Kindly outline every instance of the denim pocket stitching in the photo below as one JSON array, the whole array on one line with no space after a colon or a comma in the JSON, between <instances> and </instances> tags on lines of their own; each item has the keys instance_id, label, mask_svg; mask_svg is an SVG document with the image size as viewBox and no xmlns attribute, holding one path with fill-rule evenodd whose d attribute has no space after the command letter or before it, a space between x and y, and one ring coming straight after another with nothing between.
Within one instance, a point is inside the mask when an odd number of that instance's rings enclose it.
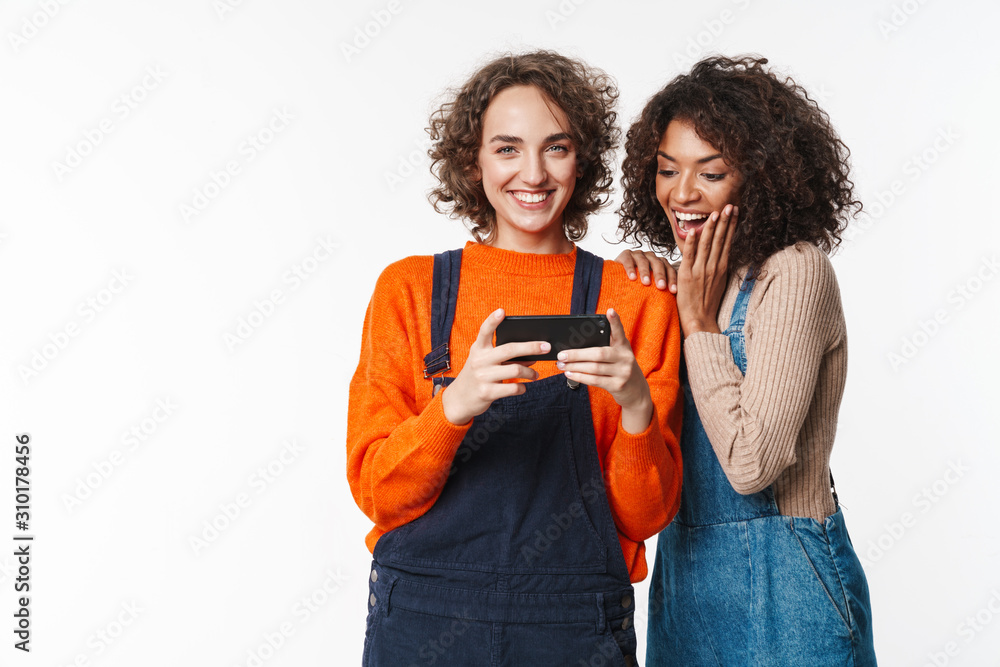
<instances>
[{"instance_id":1,"label":"denim pocket stitching","mask_svg":"<svg viewBox=\"0 0 1000 667\"><path fill-rule=\"evenodd\" d=\"M832 545L830 543L829 538L826 539L827 546L832 564L837 575L838 582L841 587L841 591L844 597L845 607L852 630L851 634L852 640L852 654L853 652L853 646L855 638L853 632L853 628L855 625L855 620L847 594L847 590L836 558L833 553ZM829 534L824 525L824 532L827 536Z\"/></svg>"},{"instance_id":2,"label":"denim pocket stitching","mask_svg":"<svg viewBox=\"0 0 1000 667\"><path fill-rule=\"evenodd\" d=\"M823 589L835 611L845 626L850 636L852 645L855 641L853 629L837 605L830 591L824 582L803 543L795 529L795 523L794 518L790 522L790 527L792 532L799 544L806 559L814 573L818 582ZM840 581L840 575L834 562L834 570L837 572L838 582ZM825 540L827 544L829 549L828 540Z\"/></svg>"}]
</instances>

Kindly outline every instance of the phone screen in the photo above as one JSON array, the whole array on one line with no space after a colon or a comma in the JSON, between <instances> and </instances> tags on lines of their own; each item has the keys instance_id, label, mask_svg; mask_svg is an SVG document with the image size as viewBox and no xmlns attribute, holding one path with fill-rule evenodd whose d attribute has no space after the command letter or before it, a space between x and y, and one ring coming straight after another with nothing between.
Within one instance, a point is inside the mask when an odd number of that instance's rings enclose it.
<instances>
[{"instance_id":1,"label":"phone screen","mask_svg":"<svg viewBox=\"0 0 1000 667\"><path fill-rule=\"evenodd\" d=\"M590 314L584 315L516 316L507 316L496 328L496 346L511 342L548 341L552 347L549 353L517 357L510 361L518 361L555 360L560 350L575 349L610 345L610 327L606 315Z\"/></svg>"}]
</instances>

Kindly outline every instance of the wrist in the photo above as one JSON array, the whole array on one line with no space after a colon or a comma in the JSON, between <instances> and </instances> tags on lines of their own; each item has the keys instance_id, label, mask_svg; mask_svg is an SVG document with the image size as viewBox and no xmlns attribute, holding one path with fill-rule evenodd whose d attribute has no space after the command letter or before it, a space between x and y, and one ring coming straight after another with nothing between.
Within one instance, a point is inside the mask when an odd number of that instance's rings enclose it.
<instances>
[{"instance_id":1,"label":"wrist","mask_svg":"<svg viewBox=\"0 0 1000 667\"><path fill-rule=\"evenodd\" d=\"M683 336L687 337L695 333L705 332L708 333L722 333L715 319L699 318L693 318L686 320L682 320L681 325Z\"/></svg>"},{"instance_id":2,"label":"wrist","mask_svg":"<svg viewBox=\"0 0 1000 667\"><path fill-rule=\"evenodd\" d=\"M448 391L449 387L444 387L441 392L442 402L442 410L447 421L455 426L463 426L468 424L474 418L461 406L460 393L452 392Z\"/></svg>"},{"instance_id":3,"label":"wrist","mask_svg":"<svg viewBox=\"0 0 1000 667\"><path fill-rule=\"evenodd\" d=\"M622 406L621 421L622 428L627 432L634 435L644 432L648 428L653 417L653 402L647 391L645 396L631 403L626 406Z\"/></svg>"}]
</instances>

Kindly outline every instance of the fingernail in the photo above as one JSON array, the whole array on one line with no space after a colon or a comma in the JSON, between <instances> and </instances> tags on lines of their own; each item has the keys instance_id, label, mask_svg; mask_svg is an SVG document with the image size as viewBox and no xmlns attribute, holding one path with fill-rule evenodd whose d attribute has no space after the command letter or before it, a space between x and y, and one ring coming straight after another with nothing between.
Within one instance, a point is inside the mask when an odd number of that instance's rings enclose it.
<instances>
[{"instance_id":1,"label":"fingernail","mask_svg":"<svg viewBox=\"0 0 1000 667\"><path fill-rule=\"evenodd\" d=\"M563 374L568 378L569 378L573 376L573 372L567 371Z\"/></svg>"},{"instance_id":2,"label":"fingernail","mask_svg":"<svg viewBox=\"0 0 1000 667\"><path fill-rule=\"evenodd\" d=\"M561 361L557 361L557 368L560 370L564 370L566 365L565 362Z\"/></svg>"},{"instance_id":3,"label":"fingernail","mask_svg":"<svg viewBox=\"0 0 1000 667\"><path fill-rule=\"evenodd\" d=\"M650 284L650 280L648 276L643 276L642 279L642 283L646 285Z\"/></svg>"},{"instance_id":4,"label":"fingernail","mask_svg":"<svg viewBox=\"0 0 1000 667\"><path fill-rule=\"evenodd\" d=\"M501 318L503 315L503 309L496 309L498 310L494 311L494 316L497 318Z\"/></svg>"},{"instance_id":5,"label":"fingernail","mask_svg":"<svg viewBox=\"0 0 1000 667\"><path fill-rule=\"evenodd\" d=\"M677 293L677 286L674 284L673 283L670 287L670 291L675 294Z\"/></svg>"},{"instance_id":6,"label":"fingernail","mask_svg":"<svg viewBox=\"0 0 1000 667\"><path fill-rule=\"evenodd\" d=\"M567 359L568 355L565 351L558 353L557 358L558 359L562 361L564 361Z\"/></svg>"},{"instance_id":7,"label":"fingernail","mask_svg":"<svg viewBox=\"0 0 1000 667\"><path fill-rule=\"evenodd\" d=\"M630 280L635 280L636 278L636 274L634 273L629 273L628 275Z\"/></svg>"},{"instance_id":8,"label":"fingernail","mask_svg":"<svg viewBox=\"0 0 1000 667\"><path fill-rule=\"evenodd\" d=\"M547 352L551 349L551 345L547 342L543 342L540 344L540 348L543 353Z\"/></svg>"},{"instance_id":9,"label":"fingernail","mask_svg":"<svg viewBox=\"0 0 1000 667\"><path fill-rule=\"evenodd\" d=\"M666 283L664 280L661 280L657 281L657 288L662 289L666 288Z\"/></svg>"}]
</instances>

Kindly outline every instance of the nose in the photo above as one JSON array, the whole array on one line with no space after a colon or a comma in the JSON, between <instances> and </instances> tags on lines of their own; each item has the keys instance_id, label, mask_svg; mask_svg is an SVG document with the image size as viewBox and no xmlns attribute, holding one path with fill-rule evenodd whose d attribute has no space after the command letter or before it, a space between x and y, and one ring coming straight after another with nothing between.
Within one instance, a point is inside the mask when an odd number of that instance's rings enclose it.
<instances>
[{"instance_id":1,"label":"nose","mask_svg":"<svg viewBox=\"0 0 1000 667\"><path fill-rule=\"evenodd\" d=\"M521 179L526 185L537 186L545 182L547 175L544 158L541 154L533 153L527 153L520 175Z\"/></svg>"},{"instance_id":2,"label":"nose","mask_svg":"<svg viewBox=\"0 0 1000 667\"><path fill-rule=\"evenodd\" d=\"M678 204L688 204L698 200L700 197L700 192L697 187L694 174L681 174L677 185L674 192L674 198Z\"/></svg>"}]
</instances>

